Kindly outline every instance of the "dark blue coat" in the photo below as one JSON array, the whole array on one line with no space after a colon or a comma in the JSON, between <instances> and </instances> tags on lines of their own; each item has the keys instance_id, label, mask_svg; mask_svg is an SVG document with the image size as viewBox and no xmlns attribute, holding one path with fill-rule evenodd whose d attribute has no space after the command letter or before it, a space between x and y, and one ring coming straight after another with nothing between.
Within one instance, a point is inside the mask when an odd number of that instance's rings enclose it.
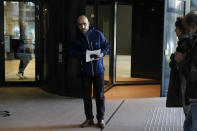
<instances>
[{"instance_id":1,"label":"dark blue coat","mask_svg":"<svg viewBox=\"0 0 197 131\"><path fill-rule=\"evenodd\" d=\"M101 49L101 54L102 52L104 57L109 51L109 44L107 40L105 38L103 34L99 31L94 29L90 29L88 33L88 37L87 37L81 33L81 34L70 42L69 49L70 50L69 53L70 55L75 57L81 60L82 66L82 73L85 75L95 75L99 74L104 73L105 70L103 62L103 58L98 59L100 60L95 60L91 62L86 62L86 50L97 50Z\"/></svg>"}]
</instances>

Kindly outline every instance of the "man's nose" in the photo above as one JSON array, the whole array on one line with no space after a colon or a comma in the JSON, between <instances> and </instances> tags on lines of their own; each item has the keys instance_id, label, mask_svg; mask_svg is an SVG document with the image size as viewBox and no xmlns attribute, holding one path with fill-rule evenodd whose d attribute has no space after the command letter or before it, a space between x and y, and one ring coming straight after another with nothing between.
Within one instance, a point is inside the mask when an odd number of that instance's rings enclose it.
<instances>
[{"instance_id":1,"label":"man's nose","mask_svg":"<svg viewBox=\"0 0 197 131\"><path fill-rule=\"evenodd\" d=\"M85 25L82 25L81 28L84 29L85 27Z\"/></svg>"}]
</instances>

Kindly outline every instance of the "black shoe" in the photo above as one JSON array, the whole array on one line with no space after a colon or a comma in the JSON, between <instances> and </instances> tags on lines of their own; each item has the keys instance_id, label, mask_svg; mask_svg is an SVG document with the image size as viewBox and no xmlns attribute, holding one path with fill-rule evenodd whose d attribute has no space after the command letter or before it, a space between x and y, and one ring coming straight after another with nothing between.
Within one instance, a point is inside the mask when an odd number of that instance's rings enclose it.
<instances>
[{"instance_id":1,"label":"black shoe","mask_svg":"<svg viewBox=\"0 0 197 131\"><path fill-rule=\"evenodd\" d=\"M92 125L94 125L94 121L92 120L85 120L80 126L81 128L88 127Z\"/></svg>"},{"instance_id":2,"label":"black shoe","mask_svg":"<svg viewBox=\"0 0 197 131\"><path fill-rule=\"evenodd\" d=\"M105 127L105 123L104 120L99 120L98 123L98 127L102 129Z\"/></svg>"}]
</instances>

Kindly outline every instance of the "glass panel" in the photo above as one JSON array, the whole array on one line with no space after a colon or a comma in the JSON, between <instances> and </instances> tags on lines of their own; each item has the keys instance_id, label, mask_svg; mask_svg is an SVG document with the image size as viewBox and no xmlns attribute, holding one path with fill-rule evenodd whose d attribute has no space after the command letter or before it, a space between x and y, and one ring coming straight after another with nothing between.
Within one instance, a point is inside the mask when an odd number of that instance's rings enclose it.
<instances>
[{"instance_id":1,"label":"glass panel","mask_svg":"<svg viewBox=\"0 0 197 131\"><path fill-rule=\"evenodd\" d=\"M111 5L99 5L98 10L98 26L99 28L103 33L105 37L108 42L110 41L110 19L111 9ZM104 57L105 75L104 73L105 84L109 83L109 54Z\"/></svg>"},{"instance_id":2,"label":"glass panel","mask_svg":"<svg viewBox=\"0 0 197 131\"><path fill-rule=\"evenodd\" d=\"M111 6L109 5L99 5L98 8L98 29L103 32L104 35L107 40L109 41L109 38L110 34L109 36L110 26L110 16ZM89 5L91 6L86 6L86 14L89 20L91 25L94 26L94 16L95 18L94 11L94 6ZM105 73L104 74L105 84L108 84L109 82L109 55L106 55L104 58Z\"/></svg>"},{"instance_id":3,"label":"glass panel","mask_svg":"<svg viewBox=\"0 0 197 131\"><path fill-rule=\"evenodd\" d=\"M177 17L179 16L183 16L185 11L185 5L183 1L175 0L168 0L167 3L167 8L166 17L165 22L166 20L165 29L165 38L164 49L165 53L163 57L163 70L162 85L163 89L162 96L166 96L167 94L168 86L169 82L170 70L169 66L170 58L171 54L174 53L177 46L177 40L178 40L176 36L174 23L175 23Z\"/></svg>"},{"instance_id":4,"label":"glass panel","mask_svg":"<svg viewBox=\"0 0 197 131\"><path fill-rule=\"evenodd\" d=\"M35 42L35 4L31 2L19 2L5 1L4 4L4 31L5 53L5 81L35 81L35 56L34 52Z\"/></svg>"},{"instance_id":5,"label":"glass panel","mask_svg":"<svg viewBox=\"0 0 197 131\"><path fill-rule=\"evenodd\" d=\"M191 0L191 6L190 10L192 11L196 11L197 9L197 1L195 0Z\"/></svg>"},{"instance_id":6,"label":"glass panel","mask_svg":"<svg viewBox=\"0 0 197 131\"><path fill-rule=\"evenodd\" d=\"M130 5L118 5L117 14L117 51L116 49L117 54L116 71L116 81L130 81L131 73L131 48L132 24L132 6Z\"/></svg>"}]
</instances>

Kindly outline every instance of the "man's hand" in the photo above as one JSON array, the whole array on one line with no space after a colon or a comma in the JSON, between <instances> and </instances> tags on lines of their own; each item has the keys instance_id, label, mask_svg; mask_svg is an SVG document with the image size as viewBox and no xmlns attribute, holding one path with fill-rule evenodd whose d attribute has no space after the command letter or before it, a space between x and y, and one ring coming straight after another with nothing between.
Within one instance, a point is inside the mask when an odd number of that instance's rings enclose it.
<instances>
[{"instance_id":1,"label":"man's hand","mask_svg":"<svg viewBox=\"0 0 197 131\"><path fill-rule=\"evenodd\" d=\"M177 63L181 63L179 62L183 61L184 57L185 59L186 54L178 52L175 52L175 57L174 58Z\"/></svg>"},{"instance_id":2,"label":"man's hand","mask_svg":"<svg viewBox=\"0 0 197 131\"><path fill-rule=\"evenodd\" d=\"M96 55L94 54L90 55L91 60L93 57L94 59L101 58L103 57L103 53L99 54L101 55Z\"/></svg>"},{"instance_id":3,"label":"man's hand","mask_svg":"<svg viewBox=\"0 0 197 131\"><path fill-rule=\"evenodd\" d=\"M97 58L102 58L103 57L103 53L99 54L101 55L97 55Z\"/></svg>"},{"instance_id":4,"label":"man's hand","mask_svg":"<svg viewBox=\"0 0 197 131\"><path fill-rule=\"evenodd\" d=\"M93 57L94 59L98 58L97 55L93 54L91 55L90 56L91 60Z\"/></svg>"}]
</instances>

